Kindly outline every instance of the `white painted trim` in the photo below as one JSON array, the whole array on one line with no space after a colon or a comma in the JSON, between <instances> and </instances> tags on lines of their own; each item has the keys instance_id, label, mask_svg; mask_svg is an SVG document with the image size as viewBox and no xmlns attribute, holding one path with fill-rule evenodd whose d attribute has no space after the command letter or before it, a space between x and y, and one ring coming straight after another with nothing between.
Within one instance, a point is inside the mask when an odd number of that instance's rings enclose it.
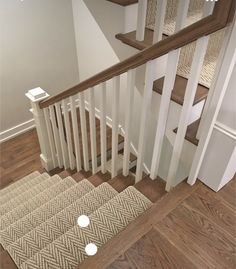
<instances>
[{"instance_id":1,"label":"white painted trim","mask_svg":"<svg viewBox=\"0 0 236 269\"><path fill-rule=\"evenodd\" d=\"M137 158L138 153L136 148L135 147L131 141L130 145L133 153ZM108 116L106 116L106 123L111 129L112 127L112 119ZM149 169L145 163L143 163L143 167L144 171L146 174L150 174L150 170ZM95 117L98 119L100 119L100 111L99 109L95 107ZM119 125L119 130L118 128L119 135L120 133L123 137L125 134L125 132L121 125ZM89 104L86 100L85 102L85 108L88 112L89 110ZM77 106L79 106L79 104L78 99L76 100Z\"/></svg>"},{"instance_id":2,"label":"white painted trim","mask_svg":"<svg viewBox=\"0 0 236 269\"><path fill-rule=\"evenodd\" d=\"M147 0L139 0L138 3L138 10L137 19L136 36L136 40L141 41L143 41L144 40L145 32L146 17L147 7Z\"/></svg>"},{"instance_id":3,"label":"white painted trim","mask_svg":"<svg viewBox=\"0 0 236 269\"><path fill-rule=\"evenodd\" d=\"M217 120L214 126L214 130L215 129L226 135L234 140L236 140L236 130L233 129L218 121Z\"/></svg>"},{"instance_id":4,"label":"white painted trim","mask_svg":"<svg viewBox=\"0 0 236 269\"><path fill-rule=\"evenodd\" d=\"M130 145L133 153L137 158L138 153L136 148L135 147L131 141ZM106 116L106 123L111 129L112 127L112 119L108 116ZM95 117L100 120L100 115L101 113L99 109L95 107ZM118 129L118 133L123 136L125 135L125 132L121 125L119 125ZM150 170L149 169L145 163L143 163L143 167L144 171L146 174L150 174ZM89 102L85 100L85 108L88 112L89 110ZM75 99L76 107L79 107L79 98L77 98ZM68 111L70 111L70 107L68 102Z\"/></svg>"},{"instance_id":5,"label":"white painted trim","mask_svg":"<svg viewBox=\"0 0 236 269\"><path fill-rule=\"evenodd\" d=\"M220 67L216 74L216 79L214 83L214 89L210 88L210 92L212 92L212 96L210 106L206 114L206 117L204 121L198 146L194 157L187 182L191 185L195 183L205 155L212 133L223 99L228 86L229 81L236 61L235 37L236 31L236 19L227 30L223 48L224 52L222 59L219 63Z\"/></svg>"},{"instance_id":6,"label":"white painted trim","mask_svg":"<svg viewBox=\"0 0 236 269\"><path fill-rule=\"evenodd\" d=\"M0 133L0 143L4 142L17 136L34 128L35 126L34 118L24 122L11 128L4 131Z\"/></svg>"}]
</instances>

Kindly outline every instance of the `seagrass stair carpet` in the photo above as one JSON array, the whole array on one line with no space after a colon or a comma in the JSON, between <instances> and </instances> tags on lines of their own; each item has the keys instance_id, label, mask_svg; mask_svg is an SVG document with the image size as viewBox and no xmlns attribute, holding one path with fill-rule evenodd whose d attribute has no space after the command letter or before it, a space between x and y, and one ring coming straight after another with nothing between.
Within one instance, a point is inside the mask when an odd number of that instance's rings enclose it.
<instances>
[{"instance_id":1,"label":"seagrass stair carpet","mask_svg":"<svg viewBox=\"0 0 236 269\"><path fill-rule=\"evenodd\" d=\"M209 41L202 69L199 80L199 83L206 87L210 87L214 74L218 57L222 44L225 32L225 28L210 35ZM196 42L193 42L181 48L180 53L179 61L177 70L177 74L185 78L189 78L192 60L196 45ZM165 17L163 29L163 34L168 36L173 34L175 30L176 19L177 15L177 9L179 1L173 0L167 0L167 4ZM185 25L187 26L194 23L199 20L203 17L204 1L202 0L190 0L188 12ZM149 29L154 30L155 20L156 16L156 12L157 0L148 0L146 27Z\"/></svg>"},{"instance_id":2,"label":"seagrass stair carpet","mask_svg":"<svg viewBox=\"0 0 236 269\"><path fill-rule=\"evenodd\" d=\"M90 243L94 243L99 248L114 236L121 231L132 221L150 207L152 203L142 194L135 188L131 186L119 193L106 182L95 188L86 178L76 184L74 179L70 177L62 179L57 175L51 177L46 173L41 174L36 171L0 191L0 201L2 202L0 208L1 215L0 224L0 242L5 250L6 249L14 261L18 268L23 269L44 268L42 269L56 268L71 269L76 267L88 257L85 251L85 246ZM89 226L82 228L77 225L77 218L81 215L87 215L90 220Z\"/></svg>"}]
</instances>

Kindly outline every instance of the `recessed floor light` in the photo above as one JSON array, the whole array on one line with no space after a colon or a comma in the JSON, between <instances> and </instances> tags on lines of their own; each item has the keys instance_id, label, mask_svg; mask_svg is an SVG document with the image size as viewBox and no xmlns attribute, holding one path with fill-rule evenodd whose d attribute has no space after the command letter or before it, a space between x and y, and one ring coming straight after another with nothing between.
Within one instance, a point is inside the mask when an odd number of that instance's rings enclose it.
<instances>
[{"instance_id":1,"label":"recessed floor light","mask_svg":"<svg viewBox=\"0 0 236 269\"><path fill-rule=\"evenodd\" d=\"M80 215L82 216L78 217L77 222L78 225L83 228L88 226L90 223L89 217L85 215Z\"/></svg>"},{"instance_id":2,"label":"recessed floor light","mask_svg":"<svg viewBox=\"0 0 236 269\"><path fill-rule=\"evenodd\" d=\"M90 243L86 245L85 250L85 251L88 256L92 256L96 254L97 252L97 247L94 243Z\"/></svg>"}]
</instances>

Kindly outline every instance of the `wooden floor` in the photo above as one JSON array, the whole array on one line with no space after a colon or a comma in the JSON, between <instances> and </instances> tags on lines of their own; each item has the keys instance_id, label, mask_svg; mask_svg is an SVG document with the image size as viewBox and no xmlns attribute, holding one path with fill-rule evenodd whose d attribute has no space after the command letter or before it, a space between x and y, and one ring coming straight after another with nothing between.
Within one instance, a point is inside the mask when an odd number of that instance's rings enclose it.
<instances>
[{"instance_id":1,"label":"wooden floor","mask_svg":"<svg viewBox=\"0 0 236 269\"><path fill-rule=\"evenodd\" d=\"M169 214L152 225L149 230L107 268L110 269L143 269L168 268L236 268L236 177L230 183L217 193L212 191L202 184L188 197L177 206L173 208Z\"/></svg>"},{"instance_id":2,"label":"wooden floor","mask_svg":"<svg viewBox=\"0 0 236 269\"><path fill-rule=\"evenodd\" d=\"M117 237L116 242L113 247L108 245L110 255L106 256L101 262L96 264L93 268L124 269L182 268L184 269L193 268L236 268L236 182L235 178L218 193L212 191L201 183L191 187L185 183L178 189L160 199L149 212L125 231L127 234L126 238L121 238ZM1 187L3 187L27 174L36 170L43 171L39 157L40 150L35 130L32 130L13 139L1 144L0 177ZM98 258L104 254L106 248L100 250L94 257L94 259ZM81 268L92 268L89 263L84 263ZM11 268L3 266L3 260L0 260L0 269ZM5 265L9 262L6 260Z\"/></svg>"}]
</instances>

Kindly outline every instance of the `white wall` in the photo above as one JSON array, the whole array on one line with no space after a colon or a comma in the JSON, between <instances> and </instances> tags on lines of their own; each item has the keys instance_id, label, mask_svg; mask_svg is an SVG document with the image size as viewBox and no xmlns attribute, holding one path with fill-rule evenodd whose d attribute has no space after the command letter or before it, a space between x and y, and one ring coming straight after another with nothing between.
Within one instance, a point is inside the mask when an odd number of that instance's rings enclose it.
<instances>
[{"instance_id":1,"label":"white wall","mask_svg":"<svg viewBox=\"0 0 236 269\"><path fill-rule=\"evenodd\" d=\"M235 65L226 91L217 119L218 124L222 128L214 128L202 164L199 175L199 179L214 190L217 191L224 186L227 182L231 180L236 172L236 92L235 88L236 82L236 67Z\"/></svg>"},{"instance_id":2,"label":"white wall","mask_svg":"<svg viewBox=\"0 0 236 269\"><path fill-rule=\"evenodd\" d=\"M4 139L18 131L22 131L26 127L32 126L33 122L31 113L29 111L29 103L24 94L30 89L39 86L47 91L51 96L74 85L78 82L78 72L74 33L72 7L70 0L27 0L22 1L18 0L0 0L0 7L0 72L0 105L1 109L0 140Z\"/></svg>"}]
</instances>

